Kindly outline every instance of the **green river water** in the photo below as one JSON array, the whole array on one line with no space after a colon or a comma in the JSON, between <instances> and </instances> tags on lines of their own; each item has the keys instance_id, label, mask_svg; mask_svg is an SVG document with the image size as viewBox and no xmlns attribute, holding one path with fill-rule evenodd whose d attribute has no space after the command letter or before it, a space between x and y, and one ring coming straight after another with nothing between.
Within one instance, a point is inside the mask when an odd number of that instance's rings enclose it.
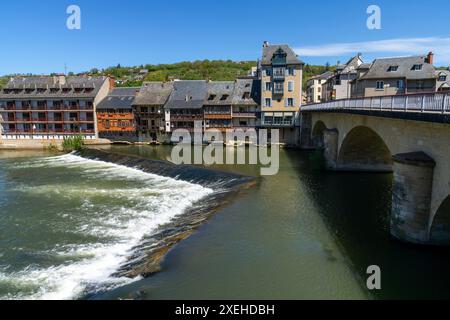
<instances>
[{"instance_id":1,"label":"green river water","mask_svg":"<svg viewBox=\"0 0 450 320\"><path fill-rule=\"evenodd\" d=\"M190 182L168 178L113 164L85 159L75 155L54 155L42 152L0 151L0 299L296 299L369 299L450 298L450 250L410 246L391 239L389 235L389 222L392 176L388 174L334 173L322 171L319 157L314 153L291 150L280 150L280 172L274 176L259 177L259 167L247 165L213 167L217 169L257 177L257 186L243 191L217 212L189 238L176 245L163 262L162 272L146 279L127 279L112 276L146 235L151 235L157 227L182 214L191 206L214 191ZM168 160L171 151L170 147L130 146L106 147L115 152L138 155L155 160ZM374 292L366 289L366 268L371 265L379 265L382 271L382 290Z\"/></svg>"}]
</instances>

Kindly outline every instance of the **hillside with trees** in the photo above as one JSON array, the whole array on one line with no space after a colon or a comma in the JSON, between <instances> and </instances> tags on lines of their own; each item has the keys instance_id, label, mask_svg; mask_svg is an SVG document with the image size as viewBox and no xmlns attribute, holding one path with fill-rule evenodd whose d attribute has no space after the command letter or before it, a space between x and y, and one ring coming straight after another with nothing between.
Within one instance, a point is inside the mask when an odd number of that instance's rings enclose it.
<instances>
[{"instance_id":1,"label":"hillside with trees","mask_svg":"<svg viewBox=\"0 0 450 320\"><path fill-rule=\"evenodd\" d=\"M76 74L70 71L68 75L89 75L93 76L110 75L115 77L117 82L117 86L127 87L136 86L141 86L144 81L168 81L172 79L189 80L200 80L209 79L215 81L233 81L236 77L248 75L252 67L256 66L257 61L245 61L217 60L213 61L207 60L202 61L184 62L169 64L150 65L152 64L128 67L119 65L103 69L99 69L95 68L87 72ZM333 67L327 66L318 66L306 64L304 68L303 77L303 88L307 87L305 82L313 76L318 75L328 70L333 70ZM0 89L7 83L9 76L0 77ZM32 76L28 74L25 76Z\"/></svg>"},{"instance_id":2,"label":"hillside with trees","mask_svg":"<svg viewBox=\"0 0 450 320\"><path fill-rule=\"evenodd\" d=\"M229 60L225 61L221 60L212 61L206 60L201 61L185 62L170 64L148 65L144 65L132 67L124 67L120 65L102 70L93 69L87 73L91 75L111 75L115 77L119 86L139 86L145 81L168 81L172 79L189 80L198 80L209 79L214 81L225 80L231 81L240 76L246 76L254 65L256 67L256 61L247 61L237 62Z\"/></svg>"}]
</instances>

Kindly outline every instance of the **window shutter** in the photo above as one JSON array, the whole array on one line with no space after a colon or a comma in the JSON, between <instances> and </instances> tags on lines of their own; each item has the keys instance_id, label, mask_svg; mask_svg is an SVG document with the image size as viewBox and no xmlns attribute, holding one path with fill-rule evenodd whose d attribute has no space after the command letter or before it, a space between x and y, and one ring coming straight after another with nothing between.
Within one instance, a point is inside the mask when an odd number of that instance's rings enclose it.
<instances>
[{"instance_id":1,"label":"window shutter","mask_svg":"<svg viewBox=\"0 0 450 320\"><path fill-rule=\"evenodd\" d=\"M288 98L285 98L285 107L288 107Z\"/></svg>"},{"instance_id":2,"label":"window shutter","mask_svg":"<svg viewBox=\"0 0 450 320\"><path fill-rule=\"evenodd\" d=\"M293 100L293 106L296 107L297 107L297 100L295 97Z\"/></svg>"},{"instance_id":3,"label":"window shutter","mask_svg":"<svg viewBox=\"0 0 450 320\"><path fill-rule=\"evenodd\" d=\"M296 70L297 69L293 68L293 73L294 77L296 74Z\"/></svg>"}]
</instances>

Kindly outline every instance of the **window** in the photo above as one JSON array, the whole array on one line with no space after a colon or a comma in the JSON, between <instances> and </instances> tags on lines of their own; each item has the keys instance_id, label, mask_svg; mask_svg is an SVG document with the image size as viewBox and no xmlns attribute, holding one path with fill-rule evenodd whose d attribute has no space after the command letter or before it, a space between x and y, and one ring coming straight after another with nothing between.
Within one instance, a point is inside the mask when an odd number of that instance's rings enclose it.
<instances>
[{"instance_id":1,"label":"window","mask_svg":"<svg viewBox=\"0 0 450 320\"><path fill-rule=\"evenodd\" d=\"M266 98L265 101L265 106L267 107L271 107L271 99L270 98Z\"/></svg>"},{"instance_id":2,"label":"window","mask_svg":"<svg viewBox=\"0 0 450 320\"><path fill-rule=\"evenodd\" d=\"M266 69L265 71L265 75L267 76L271 76L271 70L270 69Z\"/></svg>"},{"instance_id":3,"label":"window","mask_svg":"<svg viewBox=\"0 0 450 320\"><path fill-rule=\"evenodd\" d=\"M323 88L319 87L318 88L318 93L321 93L321 89Z\"/></svg>"},{"instance_id":4,"label":"window","mask_svg":"<svg viewBox=\"0 0 450 320\"><path fill-rule=\"evenodd\" d=\"M208 99L210 101L214 100L216 96L217 95L210 95Z\"/></svg>"},{"instance_id":5,"label":"window","mask_svg":"<svg viewBox=\"0 0 450 320\"><path fill-rule=\"evenodd\" d=\"M398 66L391 66L388 68L388 72L397 72L398 70Z\"/></svg>"},{"instance_id":6,"label":"window","mask_svg":"<svg viewBox=\"0 0 450 320\"><path fill-rule=\"evenodd\" d=\"M293 81L289 81L288 84L288 91L290 92L294 91L294 83Z\"/></svg>"},{"instance_id":7,"label":"window","mask_svg":"<svg viewBox=\"0 0 450 320\"><path fill-rule=\"evenodd\" d=\"M420 81L417 81L416 85L416 89L421 90L423 90L425 88L425 84L424 81L418 80Z\"/></svg>"},{"instance_id":8,"label":"window","mask_svg":"<svg viewBox=\"0 0 450 320\"><path fill-rule=\"evenodd\" d=\"M384 90L384 81L377 81L376 84L376 89L379 90Z\"/></svg>"},{"instance_id":9,"label":"window","mask_svg":"<svg viewBox=\"0 0 450 320\"><path fill-rule=\"evenodd\" d=\"M250 99L250 92L244 92L243 97L244 100Z\"/></svg>"},{"instance_id":10,"label":"window","mask_svg":"<svg viewBox=\"0 0 450 320\"><path fill-rule=\"evenodd\" d=\"M284 77L285 75L285 70L282 68L274 68L273 71L273 75L276 77Z\"/></svg>"},{"instance_id":11,"label":"window","mask_svg":"<svg viewBox=\"0 0 450 320\"><path fill-rule=\"evenodd\" d=\"M422 64L417 64L413 65L413 66L411 70L415 71L419 71L422 70Z\"/></svg>"},{"instance_id":12,"label":"window","mask_svg":"<svg viewBox=\"0 0 450 320\"><path fill-rule=\"evenodd\" d=\"M288 75L291 76L295 76L295 69L291 67L289 68L288 69Z\"/></svg>"},{"instance_id":13,"label":"window","mask_svg":"<svg viewBox=\"0 0 450 320\"><path fill-rule=\"evenodd\" d=\"M447 81L447 76L445 75L441 75L440 74L439 79L438 81L443 82Z\"/></svg>"},{"instance_id":14,"label":"window","mask_svg":"<svg viewBox=\"0 0 450 320\"><path fill-rule=\"evenodd\" d=\"M404 80L398 80L397 83L397 88L400 89L404 89Z\"/></svg>"},{"instance_id":15,"label":"window","mask_svg":"<svg viewBox=\"0 0 450 320\"><path fill-rule=\"evenodd\" d=\"M264 123L266 124L270 124L268 125L272 124L273 120L273 117L267 116L264 117Z\"/></svg>"},{"instance_id":16,"label":"window","mask_svg":"<svg viewBox=\"0 0 450 320\"><path fill-rule=\"evenodd\" d=\"M267 91L271 91L272 90L271 87L272 87L271 82L265 82L265 90Z\"/></svg>"},{"instance_id":17,"label":"window","mask_svg":"<svg viewBox=\"0 0 450 320\"><path fill-rule=\"evenodd\" d=\"M223 101L227 100L229 96L230 95L225 95L227 94L223 95L222 96L220 100Z\"/></svg>"},{"instance_id":18,"label":"window","mask_svg":"<svg viewBox=\"0 0 450 320\"><path fill-rule=\"evenodd\" d=\"M277 125L281 125L283 122L283 117L274 117L274 124Z\"/></svg>"},{"instance_id":19,"label":"window","mask_svg":"<svg viewBox=\"0 0 450 320\"><path fill-rule=\"evenodd\" d=\"M293 107L294 105L294 99L292 98L287 98L286 101L286 107Z\"/></svg>"}]
</instances>

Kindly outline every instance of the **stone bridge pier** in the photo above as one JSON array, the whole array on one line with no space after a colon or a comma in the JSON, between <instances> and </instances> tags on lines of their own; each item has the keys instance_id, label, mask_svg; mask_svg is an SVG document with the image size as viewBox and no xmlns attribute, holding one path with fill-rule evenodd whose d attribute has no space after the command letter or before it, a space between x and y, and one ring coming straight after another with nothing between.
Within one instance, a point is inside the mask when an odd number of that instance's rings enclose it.
<instances>
[{"instance_id":1,"label":"stone bridge pier","mask_svg":"<svg viewBox=\"0 0 450 320\"><path fill-rule=\"evenodd\" d=\"M450 245L450 125L444 124L341 113L314 112L311 117L311 134L310 143L323 150L327 169L337 171L349 171L393 173L393 187L391 219L391 233L393 237L410 243L430 245Z\"/></svg>"}]
</instances>

